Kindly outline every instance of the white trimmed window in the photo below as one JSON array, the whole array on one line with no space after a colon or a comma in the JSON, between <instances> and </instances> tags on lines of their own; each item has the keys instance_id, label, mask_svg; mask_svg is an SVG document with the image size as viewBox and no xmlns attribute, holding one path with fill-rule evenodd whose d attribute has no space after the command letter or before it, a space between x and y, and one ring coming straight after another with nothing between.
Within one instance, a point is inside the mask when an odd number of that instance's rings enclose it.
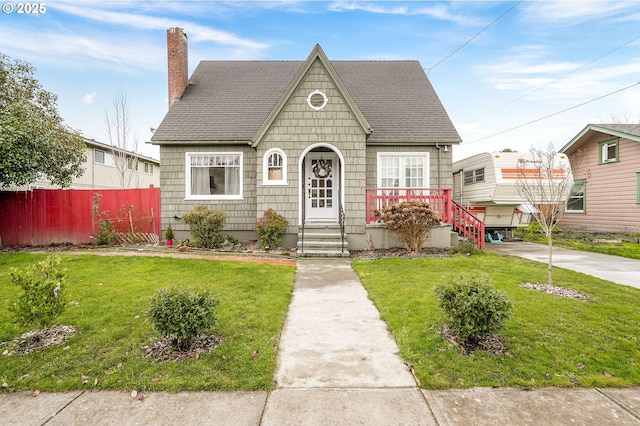
<instances>
[{"instance_id":1,"label":"white trimmed window","mask_svg":"<svg viewBox=\"0 0 640 426\"><path fill-rule=\"evenodd\" d=\"M148 162L144 162L144 173L147 174L154 174L154 166L153 164Z\"/></svg>"},{"instance_id":2,"label":"white trimmed window","mask_svg":"<svg viewBox=\"0 0 640 426\"><path fill-rule=\"evenodd\" d=\"M286 155L280 148L272 148L266 152L263 158L263 185L287 185L287 166Z\"/></svg>"},{"instance_id":3,"label":"white trimmed window","mask_svg":"<svg viewBox=\"0 0 640 426\"><path fill-rule=\"evenodd\" d=\"M109 152L97 149L94 149L94 162L98 164L103 164L109 166L115 167L115 158L113 154Z\"/></svg>"},{"instance_id":4,"label":"white trimmed window","mask_svg":"<svg viewBox=\"0 0 640 426\"><path fill-rule=\"evenodd\" d=\"M242 199L243 175L243 154L235 152L190 152L186 152L186 187L185 192L187 200L211 200Z\"/></svg>"},{"instance_id":5,"label":"white trimmed window","mask_svg":"<svg viewBox=\"0 0 640 426\"><path fill-rule=\"evenodd\" d=\"M129 170L136 171L138 170L138 159L134 157L128 157L127 160L127 167Z\"/></svg>"},{"instance_id":6,"label":"white trimmed window","mask_svg":"<svg viewBox=\"0 0 640 426\"><path fill-rule=\"evenodd\" d=\"M377 184L379 188L428 188L429 182L429 158L428 153L378 153L377 170ZM400 191L386 191L385 193L398 193Z\"/></svg>"}]
</instances>

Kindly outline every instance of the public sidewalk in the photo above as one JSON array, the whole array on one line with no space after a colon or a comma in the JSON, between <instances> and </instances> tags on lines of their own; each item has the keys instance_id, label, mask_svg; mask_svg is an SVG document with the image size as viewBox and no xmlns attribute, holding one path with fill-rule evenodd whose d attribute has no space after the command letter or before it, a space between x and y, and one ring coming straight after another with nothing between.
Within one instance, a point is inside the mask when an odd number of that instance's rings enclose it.
<instances>
[{"instance_id":1,"label":"public sidewalk","mask_svg":"<svg viewBox=\"0 0 640 426\"><path fill-rule=\"evenodd\" d=\"M275 390L271 392L219 392L145 393L142 401L126 392L93 392L43 393L33 398L30 393L0 394L0 425L176 425L187 424L210 425L554 425L640 425L640 389L567 389L547 388L527 390L508 388L483 388L435 391L419 389L410 373L398 355L398 348L347 260L299 260L294 293L281 338Z\"/></svg>"}]
</instances>

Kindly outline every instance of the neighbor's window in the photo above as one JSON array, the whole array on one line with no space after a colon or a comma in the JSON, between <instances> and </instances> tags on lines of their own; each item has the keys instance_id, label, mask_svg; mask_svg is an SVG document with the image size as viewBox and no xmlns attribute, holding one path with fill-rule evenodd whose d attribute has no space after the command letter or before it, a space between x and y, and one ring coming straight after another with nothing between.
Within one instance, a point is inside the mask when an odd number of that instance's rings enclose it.
<instances>
[{"instance_id":1,"label":"neighbor's window","mask_svg":"<svg viewBox=\"0 0 640 426\"><path fill-rule=\"evenodd\" d=\"M237 199L242 199L242 189L243 157L242 153L186 153L186 198L194 200Z\"/></svg>"},{"instance_id":2,"label":"neighbor's window","mask_svg":"<svg viewBox=\"0 0 640 426\"><path fill-rule=\"evenodd\" d=\"M640 172L638 173L637 174L637 203L639 203L640 205Z\"/></svg>"},{"instance_id":3,"label":"neighbor's window","mask_svg":"<svg viewBox=\"0 0 640 426\"><path fill-rule=\"evenodd\" d=\"M381 188L428 188L428 153L378 153L377 185ZM397 195L401 191L385 191L385 194L392 194ZM418 195L416 191L414 194Z\"/></svg>"},{"instance_id":4,"label":"neighbor's window","mask_svg":"<svg viewBox=\"0 0 640 426\"><path fill-rule=\"evenodd\" d=\"M617 162L619 160L618 151L619 142L618 138L599 143L600 153L600 164L613 162Z\"/></svg>"},{"instance_id":5,"label":"neighbor's window","mask_svg":"<svg viewBox=\"0 0 640 426\"><path fill-rule=\"evenodd\" d=\"M154 166L152 163L144 162L144 173L147 174L153 174L154 172Z\"/></svg>"},{"instance_id":6,"label":"neighbor's window","mask_svg":"<svg viewBox=\"0 0 640 426\"><path fill-rule=\"evenodd\" d=\"M276 147L267 151L264 156L263 165L263 184L274 185L283 185L287 184L286 156L284 152Z\"/></svg>"},{"instance_id":7,"label":"neighbor's window","mask_svg":"<svg viewBox=\"0 0 640 426\"><path fill-rule=\"evenodd\" d=\"M465 184L469 184L479 182L483 182L485 179L485 168L481 168L477 169L468 171L464 171L464 182Z\"/></svg>"},{"instance_id":8,"label":"neighbor's window","mask_svg":"<svg viewBox=\"0 0 640 426\"><path fill-rule=\"evenodd\" d=\"M566 213L586 213L586 182L583 178L579 180L575 180L574 185L569 198L566 205Z\"/></svg>"},{"instance_id":9,"label":"neighbor's window","mask_svg":"<svg viewBox=\"0 0 640 426\"><path fill-rule=\"evenodd\" d=\"M115 166L115 158L113 154L102 150L96 149L94 149L94 162L99 164L103 164L109 166Z\"/></svg>"},{"instance_id":10,"label":"neighbor's window","mask_svg":"<svg viewBox=\"0 0 640 426\"><path fill-rule=\"evenodd\" d=\"M131 157L129 157L127 162L127 166L129 170L136 171L138 170L138 162L137 158Z\"/></svg>"}]
</instances>

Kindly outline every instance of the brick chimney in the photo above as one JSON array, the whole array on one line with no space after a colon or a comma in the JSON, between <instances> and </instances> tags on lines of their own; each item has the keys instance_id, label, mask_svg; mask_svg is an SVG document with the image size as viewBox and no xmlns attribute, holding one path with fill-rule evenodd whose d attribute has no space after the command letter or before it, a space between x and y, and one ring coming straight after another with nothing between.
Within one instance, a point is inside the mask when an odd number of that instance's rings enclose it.
<instances>
[{"instance_id":1,"label":"brick chimney","mask_svg":"<svg viewBox=\"0 0 640 426\"><path fill-rule=\"evenodd\" d=\"M187 37L182 28L175 27L167 29L168 77L169 109L173 103L181 97L188 83L188 54Z\"/></svg>"}]
</instances>

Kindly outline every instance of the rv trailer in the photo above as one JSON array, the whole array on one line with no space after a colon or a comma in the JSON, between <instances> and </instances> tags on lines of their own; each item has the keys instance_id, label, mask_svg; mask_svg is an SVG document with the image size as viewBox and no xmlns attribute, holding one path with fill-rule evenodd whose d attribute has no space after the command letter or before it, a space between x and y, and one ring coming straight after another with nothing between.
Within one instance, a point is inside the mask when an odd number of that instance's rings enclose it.
<instances>
[{"instance_id":1,"label":"rv trailer","mask_svg":"<svg viewBox=\"0 0 640 426\"><path fill-rule=\"evenodd\" d=\"M525 175L530 176L539 174L539 170L533 163L535 159L533 153L500 152L502 153L481 153L453 163L454 176L453 198L484 222L487 233L502 231L508 233L515 228L527 226L531 220L531 213L535 212L535 207L531 205L519 194L517 186L519 181ZM554 170L559 178L570 179L572 173L565 173L571 167L566 154L557 154L554 160ZM572 186L570 182L567 186L567 198Z\"/></svg>"}]
</instances>

